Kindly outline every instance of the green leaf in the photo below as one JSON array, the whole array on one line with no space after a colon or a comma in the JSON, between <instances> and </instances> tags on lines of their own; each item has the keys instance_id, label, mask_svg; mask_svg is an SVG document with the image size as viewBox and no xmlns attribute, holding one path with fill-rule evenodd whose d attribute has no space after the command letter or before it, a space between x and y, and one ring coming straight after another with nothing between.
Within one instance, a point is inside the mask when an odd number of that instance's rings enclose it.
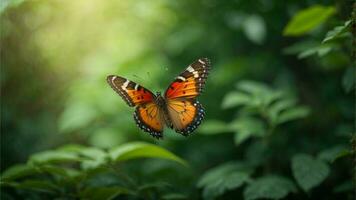
<instances>
[{"instance_id":1,"label":"green leaf","mask_svg":"<svg viewBox=\"0 0 356 200\"><path fill-rule=\"evenodd\" d=\"M0 4L0 15L4 13L3 12L9 8L18 6L24 2L26 1L24 0L2 0L2 2Z\"/></svg>"},{"instance_id":2,"label":"green leaf","mask_svg":"<svg viewBox=\"0 0 356 200\"><path fill-rule=\"evenodd\" d=\"M237 89L239 89L243 91L251 94L256 95L266 92L271 92L271 89L267 86L265 84L254 81L246 80L242 80L244 81L241 81L237 84L236 85Z\"/></svg>"},{"instance_id":3,"label":"green leaf","mask_svg":"<svg viewBox=\"0 0 356 200\"><path fill-rule=\"evenodd\" d=\"M236 162L229 162L231 163L226 163L218 166L209 170L204 174L202 176L197 183L197 187L204 188L203 195L204 199L213 199L221 195L227 191L227 190L231 190L239 187L243 185L244 183L249 181L249 175L251 172L251 168L248 169L248 167L242 163Z\"/></svg>"},{"instance_id":4,"label":"green leaf","mask_svg":"<svg viewBox=\"0 0 356 200\"><path fill-rule=\"evenodd\" d=\"M52 193L56 193L59 189L57 186L48 181L40 180L33 180L29 179L18 183L9 183L6 185L20 189L35 190L33 191L39 192Z\"/></svg>"},{"instance_id":5,"label":"green leaf","mask_svg":"<svg viewBox=\"0 0 356 200\"><path fill-rule=\"evenodd\" d=\"M109 153L112 160L117 161L123 161L132 159L149 157L150 158L160 158L175 161L184 165L187 165L186 161L185 161L172 153L156 145L140 142L134 142L126 144L125 144L116 148L112 149Z\"/></svg>"},{"instance_id":6,"label":"green leaf","mask_svg":"<svg viewBox=\"0 0 356 200\"><path fill-rule=\"evenodd\" d=\"M348 67L345 71L345 72L342 79L342 85L345 92L348 93L352 91L353 88L354 90L355 84L355 80L356 74L355 76L356 70L354 67Z\"/></svg>"},{"instance_id":7,"label":"green leaf","mask_svg":"<svg viewBox=\"0 0 356 200\"><path fill-rule=\"evenodd\" d=\"M22 164L18 164L20 165L15 165L9 168L1 174L1 181L9 181L16 180L16 179L28 176L33 175L38 173L36 169L31 166Z\"/></svg>"},{"instance_id":8,"label":"green leaf","mask_svg":"<svg viewBox=\"0 0 356 200\"><path fill-rule=\"evenodd\" d=\"M205 187L203 191L203 195L204 199L215 199L216 197L220 196L229 190L232 190L241 186L245 183L249 181L249 175L245 172L232 172L234 173L228 174L218 179L215 182L211 183Z\"/></svg>"},{"instance_id":9,"label":"green leaf","mask_svg":"<svg viewBox=\"0 0 356 200\"><path fill-rule=\"evenodd\" d=\"M326 149L320 152L317 157L319 159L330 163L334 162L335 159L338 158L339 155L346 150L347 152L347 148L344 146L340 145L330 148Z\"/></svg>"},{"instance_id":10,"label":"green leaf","mask_svg":"<svg viewBox=\"0 0 356 200\"><path fill-rule=\"evenodd\" d=\"M109 200L113 199L119 195L122 194L127 194L128 192L129 191L125 188L119 187L114 186L116 187L96 187L86 188L80 195L82 199L101 200Z\"/></svg>"},{"instance_id":11,"label":"green leaf","mask_svg":"<svg viewBox=\"0 0 356 200\"><path fill-rule=\"evenodd\" d=\"M301 59L303 59L311 56L316 54L320 57L324 56L330 52L338 46L334 44L323 44L310 48L298 54L298 58Z\"/></svg>"},{"instance_id":12,"label":"green leaf","mask_svg":"<svg viewBox=\"0 0 356 200\"><path fill-rule=\"evenodd\" d=\"M202 187L206 186L211 183L216 181L218 179L226 174L231 174L232 172L241 171L247 172L248 174L251 173L251 169L247 170L245 169L249 168L244 164L239 162L227 162L229 163L225 163L213 168L207 171L202 175L197 184L197 187L201 188Z\"/></svg>"},{"instance_id":13,"label":"green leaf","mask_svg":"<svg viewBox=\"0 0 356 200\"><path fill-rule=\"evenodd\" d=\"M279 176L270 175L257 179L245 188L244 193L244 199L246 200L263 199L281 199L285 197L290 193L292 192L296 192L296 188L293 182L286 178Z\"/></svg>"},{"instance_id":14,"label":"green leaf","mask_svg":"<svg viewBox=\"0 0 356 200\"><path fill-rule=\"evenodd\" d=\"M354 186L351 180L348 180L346 181L341 184L337 186L333 189L333 193L342 193L354 191Z\"/></svg>"},{"instance_id":15,"label":"green leaf","mask_svg":"<svg viewBox=\"0 0 356 200\"><path fill-rule=\"evenodd\" d=\"M308 107L302 106L296 106L298 107L291 108L286 110L279 115L277 119L277 123L280 124L285 123L285 122L297 119L306 117L309 113L310 111Z\"/></svg>"},{"instance_id":16,"label":"green leaf","mask_svg":"<svg viewBox=\"0 0 356 200\"><path fill-rule=\"evenodd\" d=\"M78 162L80 161L80 157L75 153L71 152L58 151L54 150L47 150L49 151L45 151L37 153L31 156L29 160L30 163L38 164L53 163L73 162Z\"/></svg>"},{"instance_id":17,"label":"green leaf","mask_svg":"<svg viewBox=\"0 0 356 200\"><path fill-rule=\"evenodd\" d=\"M226 109L228 108L237 107L235 106L245 105L245 104L250 102L251 100L251 96L245 93L239 92L234 91L227 94L224 98L222 102L222 108Z\"/></svg>"},{"instance_id":18,"label":"green leaf","mask_svg":"<svg viewBox=\"0 0 356 200\"><path fill-rule=\"evenodd\" d=\"M351 20L349 20L345 22L344 25L340 26L336 26L333 30L327 32L326 36L322 42L322 43L326 43L334 40L338 38L343 37L348 30L351 25Z\"/></svg>"},{"instance_id":19,"label":"green leaf","mask_svg":"<svg viewBox=\"0 0 356 200\"><path fill-rule=\"evenodd\" d=\"M263 123L261 120L250 117L242 117L234 121L228 126L232 127L230 128L236 132L235 135L234 140L236 145L240 144L246 140L251 137L261 137L263 136L265 132L265 128Z\"/></svg>"},{"instance_id":20,"label":"green leaf","mask_svg":"<svg viewBox=\"0 0 356 200\"><path fill-rule=\"evenodd\" d=\"M210 120L205 122L200 126L199 130L202 134L209 135L218 134L222 133L231 132L231 130L227 124L225 122L216 120Z\"/></svg>"},{"instance_id":21,"label":"green leaf","mask_svg":"<svg viewBox=\"0 0 356 200\"><path fill-rule=\"evenodd\" d=\"M310 40L305 40L307 41L303 41L295 43L283 49L283 53L285 54L292 55L301 54L299 53L306 51L304 50L315 48L315 47L320 45L320 43L316 41Z\"/></svg>"},{"instance_id":22,"label":"green leaf","mask_svg":"<svg viewBox=\"0 0 356 200\"><path fill-rule=\"evenodd\" d=\"M278 117L282 111L284 111L296 105L296 99L292 98L284 98L277 101L268 107L267 108L266 112L269 119L272 124L276 124Z\"/></svg>"},{"instance_id":23,"label":"green leaf","mask_svg":"<svg viewBox=\"0 0 356 200\"><path fill-rule=\"evenodd\" d=\"M262 17L257 15L252 15L247 17L245 18L247 19L243 20L242 27L244 32L248 39L254 43L258 44L262 44L264 41L266 34L266 30L265 23Z\"/></svg>"},{"instance_id":24,"label":"green leaf","mask_svg":"<svg viewBox=\"0 0 356 200\"><path fill-rule=\"evenodd\" d=\"M313 6L308 8L300 11L296 14L283 30L283 35L288 36L299 36L305 34L309 32L315 28L320 25L325 21L332 15L335 13L335 8L331 6L327 6L315 5Z\"/></svg>"},{"instance_id":25,"label":"green leaf","mask_svg":"<svg viewBox=\"0 0 356 200\"><path fill-rule=\"evenodd\" d=\"M161 197L162 199L167 200L177 200L188 199L188 197L186 195L178 193L168 193L170 194L166 194Z\"/></svg>"},{"instance_id":26,"label":"green leaf","mask_svg":"<svg viewBox=\"0 0 356 200\"><path fill-rule=\"evenodd\" d=\"M292 159L292 169L293 175L296 180L298 184L304 191L308 191L314 187L318 186L321 182L325 180L328 175L330 171L329 166L322 161L317 159L315 159L309 155L305 154L297 154L299 155L295 155Z\"/></svg>"}]
</instances>

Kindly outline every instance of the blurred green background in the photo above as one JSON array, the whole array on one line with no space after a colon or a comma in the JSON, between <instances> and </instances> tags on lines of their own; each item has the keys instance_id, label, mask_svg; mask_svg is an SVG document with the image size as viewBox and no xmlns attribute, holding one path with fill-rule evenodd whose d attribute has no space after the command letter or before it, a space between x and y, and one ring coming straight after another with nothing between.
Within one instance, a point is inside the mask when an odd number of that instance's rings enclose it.
<instances>
[{"instance_id":1,"label":"blurred green background","mask_svg":"<svg viewBox=\"0 0 356 200\"><path fill-rule=\"evenodd\" d=\"M182 1L156 0L151 1L39 0L2 0L0 5L1 25L1 168L3 175L1 192L5 199L95 199L172 199L257 199L261 198L278 199L352 199L351 168L351 157L350 142L353 129L354 111L353 95L355 74L351 57L351 43L350 22L353 1L323 0L264 0L250 1L246 0L226 1L212 0ZM201 57L211 58L212 68L204 93L199 97L206 111L206 118L196 133L186 138L170 130L165 131L164 140L158 141L138 129L133 119L133 112L106 83L106 75L113 74L123 76L152 90L163 92L171 81L192 62ZM41 152L51 150L70 144L85 146L105 153L116 147L129 144L134 141L143 141L154 144L177 155L188 163L188 167L160 159L138 159L120 164L120 174L127 178L109 176L107 171L94 172L93 177L76 179L64 186L60 185L61 175L49 173L34 176L30 173L14 170L13 166L32 167L44 171L28 159ZM67 162L49 162L44 165L64 170L75 169L77 173L87 173L86 168ZM62 188L50 192L49 184ZM161 157L153 153L150 157Z\"/></svg>"}]
</instances>

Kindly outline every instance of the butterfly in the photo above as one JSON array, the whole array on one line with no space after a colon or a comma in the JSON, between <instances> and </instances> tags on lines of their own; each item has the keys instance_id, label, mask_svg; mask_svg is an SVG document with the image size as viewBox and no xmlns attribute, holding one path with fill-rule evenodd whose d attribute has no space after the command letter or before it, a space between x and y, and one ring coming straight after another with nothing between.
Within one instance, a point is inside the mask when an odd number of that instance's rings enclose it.
<instances>
[{"instance_id":1,"label":"butterfly","mask_svg":"<svg viewBox=\"0 0 356 200\"><path fill-rule=\"evenodd\" d=\"M138 127L152 136L158 139L163 138L163 130L164 126L169 127L184 136L187 136L195 130L201 123L204 117L205 113L203 108L196 98L202 93L210 70L211 65L209 59L205 58L201 58L191 64L180 74L176 78L167 88L163 96L158 91L155 96L151 91L136 83L120 76L112 75L107 76L107 81L114 91L116 91L130 107L135 107L134 118Z\"/></svg>"}]
</instances>

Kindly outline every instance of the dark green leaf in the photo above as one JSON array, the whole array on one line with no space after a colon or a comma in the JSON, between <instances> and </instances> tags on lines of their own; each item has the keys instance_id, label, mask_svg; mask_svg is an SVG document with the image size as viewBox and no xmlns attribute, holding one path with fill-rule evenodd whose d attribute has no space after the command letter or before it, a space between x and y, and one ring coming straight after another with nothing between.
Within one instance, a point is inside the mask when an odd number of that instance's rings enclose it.
<instances>
[{"instance_id":1,"label":"dark green leaf","mask_svg":"<svg viewBox=\"0 0 356 200\"><path fill-rule=\"evenodd\" d=\"M331 148L327 149L324 150L319 153L317 157L319 159L328 162L334 162L335 159L339 156L341 152L347 151L347 148L345 146L339 145L340 146L335 146Z\"/></svg>"},{"instance_id":2,"label":"dark green leaf","mask_svg":"<svg viewBox=\"0 0 356 200\"><path fill-rule=\"evenodd\" d=\"M166 194L161 197L162 199L167 200L177 200L188 199L188 197L186 195L178 193L168 193L170 194Z\"/></svg>"},{"instance_id":3,"label":"dark green leaf","mask_svg":"<svg viewBox=\"0 0 356 200\"><path fill-rule=\"evenodd\" d=\"M318 186L323 181L326 179L330 171L329 166L322 161L317 159L315 159L309 155L303 154L297 154L299 155L295 155L292 159L292 169L293 175L299 185L304 191L308 191L314 187Z\"/></svg>"},{"instance_id":4,"label":"dark green leaf","mask_svg":"<svg viewBox=\"0 0 356 200\"><path fill-rule=\"evenodd\" d=\"M221 177L227 175L225 174L230 174L234 172L239 172L241 171L249 173L247 174L251 173L251 168L248 167L244 164L239 162L227 162L229 163L225 163L213 168L207 171L202 175L197 184L197 187L202 187L206 186L211 183L214 182Z\"/></svg>"},{"instance_id":5,"label":"dark green leaf","mask_svg":"<svg viewBox=\"0 0 356 200\"><path fill-rule=\"evenodd\" d=\"M226 163L218 166L207 171L200 179L197 184L197 187L203 188L203 195L204 199L213 199L221 195L227 191L227 190L231 190L239 187L243 185L244 183L249 181L249 175L251 172L251 168L248 169L248 167L242 163L236 162L232 162L230 163Z\"/></svg>"},{"instance_id":6,"label":"dark green leaf","mask_svg":"<svg viewBox=\"0 0 356 200\"><path fill-rule=\"evenodd\" d=\"M237 188L241 186L246 182L249 181L249 175L245 172L231 172L233 173L226 174L205 186L203 191L203 195L204 199L214 199L219 196L220 196L226 192L227 190L231 190Z\"/></svg>"},{"instance_id":7,"label":"dark green leaf","mask_svg":"<svg viewBox=\"0 0 356 200\"><path fill-rule=\"evenodd\" d=\"M235 135L234 140L236 145L240 144L247 139L251 137L261 137L263 136L265 132L265 128L263 123L261 120L250 117L243 117L233 121L230 125L231 129L235 131Z\"/></svg>"},{"instance_id":8,"label":"dark green leaf","mask_svg":"<svg viewBox=\"0 0 356 200\"><path fill-rule=\"evenodd\" d=\"M286 36L299 36L305 34L309 32L321 24L332 15L335 13L335 8L331 6L326 7L324 6L319 5L315 5L313 6L308 8L300 11L292 18L284 29L283 34Z\"/></svg>"},{"instance_id":9,"label":"dark green leaf","mask_svg":"<svg viewBox=\"0 0 356 200\"><path fill-rule=\"evenodd\" d=\"M52 193L56 193L59 189L59 188L48 180L49 181L41 180L33 180L29 179L18 183L8 183L8 185L19 189L23 189L32 190L38 192Z\"/></svg>"},{"instance_id":10,"label":"dark green leaf","mask_svg":"<svg viewBox=\"0 0 356 200\"><path fill-rule=\"evenodd\" d=\"M355 76L356 70L354 67L348 67L345 71L345 72L342 79L342 85L344 89L345 92L348 93L354 89L355 85L355 80L356 74Z\"/></svg>"},{"instance_id":11,"label":"dark green leaf","mask_svg":"<svg viewBox=\"0 0 356 200\"><path fill-rule=\"evenodd\" d=\"M286 178L278 176L274 176L270 175L271 176L268 176L257 179L245 188L244 193L244 199L246 200L263 199L281 199L285 197L290 193L292 192L296 192L296 188L293 182Z\"/></svg>"},{"instance_id":12,"label":"dark green leaf","mask_svg":"<svg viewBox=\"0 0 356 200\"><path fill-rule=\"evenodd\" d=\"M91 187L93 188L88 188L86 189L80 194L82 199L101 200L109 200L113 199L119 195L122 194L127 194L128 192L129 191L125 188L119 187Z\"/></svg>"},{"instance_id":13,"label":"dark green leaf","mask_svg":"<svg viewBox=\"0 0 356 200\"><path fill-rule=\"evenodd\" d=\"M9 168L1 174L1 181L9 181L16 180L16 179L32 175L37 174L38 172L36 169L31 166L27 165L19 164L20 165L15 165Z\"/></svg>"},{"instance_id":14,"label":"dark green leaf","mask_svg":"<svg viewBox=\"0 0 356 200\"><path fill-rule=\"evenodd\" d=\"M354 191L354 186L351 180L348 180L339 185L334 188L333 191L335 193L341 193Z\"/></svg>"}]
</instances>

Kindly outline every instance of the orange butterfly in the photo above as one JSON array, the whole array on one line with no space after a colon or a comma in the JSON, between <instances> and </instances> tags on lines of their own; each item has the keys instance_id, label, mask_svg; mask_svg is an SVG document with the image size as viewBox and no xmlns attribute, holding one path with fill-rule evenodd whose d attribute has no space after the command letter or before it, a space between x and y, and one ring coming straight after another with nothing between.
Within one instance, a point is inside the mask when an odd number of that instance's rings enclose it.
<instances>
[{"instance_id":1,"label":"orange butterfly","mask_svg":"<svg viewBox=\"0 0 356 200\"><path fill-rule=\"evenodd\" d=\"M195 99L202 91L206 81L210 68L210 61L206 58L201 58L189 65L186 70L176 77L166 90L163 98L159 92L155 95L147 89L134 82L119 76L110 75L106 78L109 84L123 99L130 107L136 107L134 118L139 128L158 139L163 137L163 129L165 125L175 130L176 132L186 136L195 130L200 124L204 117L204 110L201 104Z\"/></svg>"}]
</instances>

